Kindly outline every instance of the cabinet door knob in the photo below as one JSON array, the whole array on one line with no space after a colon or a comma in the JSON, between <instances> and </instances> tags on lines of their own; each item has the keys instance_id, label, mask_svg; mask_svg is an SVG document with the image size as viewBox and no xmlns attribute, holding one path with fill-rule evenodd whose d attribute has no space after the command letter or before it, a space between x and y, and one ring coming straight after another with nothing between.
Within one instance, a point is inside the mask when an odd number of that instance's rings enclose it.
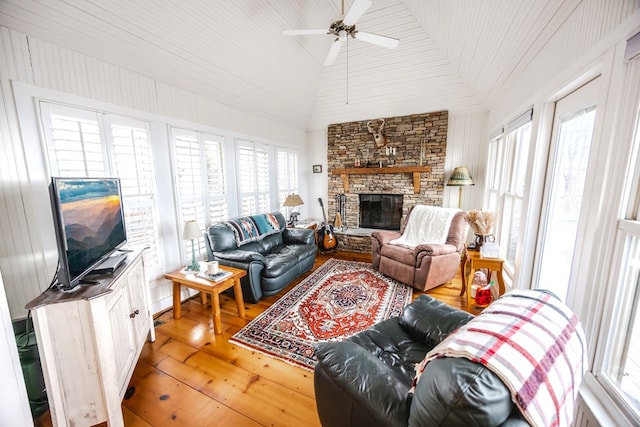
<instances>
[{"instance_id":1,"label":"cabinet door knob","mask_svg":"<svg viewBox=\"0 0 640 427\"><path fill-rule=\"evenodd\" d=\"M137 309L132 313L130 314L130 318L135 318L137 314L138 315L139 314L139 310Z\"/></svg>"}]
</instances>

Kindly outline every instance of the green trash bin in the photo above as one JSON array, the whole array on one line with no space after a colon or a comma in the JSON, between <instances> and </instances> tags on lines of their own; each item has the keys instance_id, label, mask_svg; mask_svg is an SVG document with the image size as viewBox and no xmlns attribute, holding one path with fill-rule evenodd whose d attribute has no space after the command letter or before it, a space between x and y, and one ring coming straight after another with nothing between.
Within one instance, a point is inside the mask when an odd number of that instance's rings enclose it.
<instances>
[{"instance_id":1,"label":"green trash bin","mask_svg":"<svg viewBox=\"0 0 640 427\"><path fill-rule=\"evenodd\" d=\"M24 378L31 411L33 419L40 417L49 407L46 392L46 388L37 345L35 332L30 318L12 321L20 361Z\"/></svg>"}]
</instances>

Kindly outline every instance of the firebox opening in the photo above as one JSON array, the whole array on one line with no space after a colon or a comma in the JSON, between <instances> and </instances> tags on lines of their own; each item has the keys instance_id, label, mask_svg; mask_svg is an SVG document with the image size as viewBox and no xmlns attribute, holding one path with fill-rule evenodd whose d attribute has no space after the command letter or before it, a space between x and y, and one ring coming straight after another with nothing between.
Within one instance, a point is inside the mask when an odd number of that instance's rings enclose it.
<instances>
[{"instance_id":1,"label":"firebox opening","mask_svg":"<svg viewBox=\"0 0 640 427\"><path fill-rule=\"evenodd\" d=\"M359 194L359 208L360 216L359 227L392 230L399 230L401 224L403 201L403 196L394 194Z\"/></svg>"}]
</instances>

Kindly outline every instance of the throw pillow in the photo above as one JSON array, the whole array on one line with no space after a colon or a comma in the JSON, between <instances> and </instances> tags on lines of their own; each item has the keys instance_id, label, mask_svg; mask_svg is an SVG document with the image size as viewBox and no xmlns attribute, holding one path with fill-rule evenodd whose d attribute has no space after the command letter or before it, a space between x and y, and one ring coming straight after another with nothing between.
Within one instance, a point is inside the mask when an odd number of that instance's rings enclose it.
<instances>
[{"instance_id":1,"label":"throw pillow","mask_svg":"<svg viewBox=\"0 0 640 427\"><path fill-rule=\"evenodd\" d=\"M222 223L233 231L238 246L260 239L260 233L256 224L251 217L242 217Z\"/></svg>"}]
</instances>

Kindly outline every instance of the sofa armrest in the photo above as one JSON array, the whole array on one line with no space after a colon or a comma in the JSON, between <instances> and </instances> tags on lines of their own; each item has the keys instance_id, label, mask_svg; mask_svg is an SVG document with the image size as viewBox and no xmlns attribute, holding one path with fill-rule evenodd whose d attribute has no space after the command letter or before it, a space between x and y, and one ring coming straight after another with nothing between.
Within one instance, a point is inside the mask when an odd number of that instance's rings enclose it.
<instances>
[{"instance_id":1,"label":"sofa armrest","mask_svg":"<svg viewBox=\"0 0 640 427\"><path fill-rule=\"evenodd\" d=\"M375 231L371 233L371 238L376 240L380 248L381 246L388 244L392 240L401 237L401 233L393 231L382 230L380 231Z\"/></svg>"},{"instance_id":2,"label":"sofa armrest","mask_svg":"<svg viewBox=\"0 0 640 427\"><path fill-rule=\"evenodd\" d=\"M418 340L425 343L430 349L434 347L438 344L452 332L471 320L474 316L464 311L453 308L447 304L435 299L428 295L421 295L410 304L407 305L399 319L399 323L404 330Z\"/></svg>"},{"instance_id":3,"label":"sofa armrest","mask_svg":"<svg viewBox=\"0 0 640 427\"><path fill-rule=\"evenodd\" d=\"M444 243L446 244L420 244L414 248L414 254L416 254L416 257L425 256L432 256L445 255L457 252L457 248L453 245Z\"/></svg>"},{"instance_id":4,"label":"sofa armrest","mask_svg":"<svg viewBox=\"0 0 640 427\"><path fill-rule=\"evenodd\" d=\"M373 419L387 421L377 425L399 425L399 421L406 421L409 415L407 400L410 385L397 370L392 369L366 349L350 341L326 342L315 345L315 351L318 361L315 369L314 384L319 414L322 422L324 417L341 419L345 423L327 425L366 425L363 421L353 420L354 413L368 414Z\"/></svg>"},{"instance_id":5,"label":"sofa armrest","mask_svg":"<svg viewBox=\"0 0 640 427\"><path fill-rule=\"evenodd\" d=\"M260 262L266 265L266 260L264 256L258 252L241 250L229 250L227 251L213 252L214 258L221 260L224 260L236 262L251 263L249 262L255 261Z\"/></svg>"},{"instance_id":6,"label":"sofa armrest","mask_svg":"<svg viewBox=\"0 0 640 427\"><path fill-rule=\"evenodd\" d=\"M515 411L510 392L500 378L483 365L471 361L463 357L445 357L432 360L426 366L418 382L412 399L408 424L417 427L444 426L501 426L509 419L508 425L518 425L518 416L519 412Z\"/></svg>"},{"instance_id":7,"label":"sofa armrest","mask_svg":"<svg viewBox=\"0 0 640 427\"><path fill-rule=\"evenodd\" d=\"M286 228L283 232L283 242L286 244L304 244L315 245L314 230L310 229L296 228Z\"/></svg>"}]
</instances>

